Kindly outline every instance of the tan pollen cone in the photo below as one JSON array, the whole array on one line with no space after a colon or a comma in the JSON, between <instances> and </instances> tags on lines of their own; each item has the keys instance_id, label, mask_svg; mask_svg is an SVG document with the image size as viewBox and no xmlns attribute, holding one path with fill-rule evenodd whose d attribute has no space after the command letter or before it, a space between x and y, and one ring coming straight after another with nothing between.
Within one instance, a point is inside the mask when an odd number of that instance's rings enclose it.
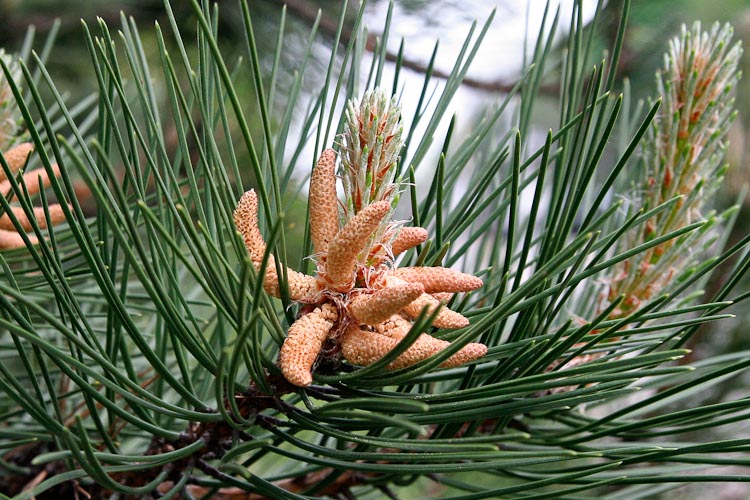
<instances>
[{"instance_id":1,"label":"tan pollen cone","mask_svg":"<svg viewBox=\"0 0 750 500\"><path fill-rule=\"evenodd\" d=\"M401 337L389 336L376 332L367 331L352 325L342 337L342 350L345 358L352 363L362 366L366 366L376 362L395 348L408 330ZM433 337L427 334L421 334L413 344L393 361L387 365L387 368L393 370L407 367L424 360L448 347L451 343ZM470 343L443 362L440 366L445 368L458 366L483 356L487 351L487 347L482 344Z\"/></svg>"},{"instance_id":2,"label":"tan pollen cone","mask_svg":"<svg viewBox=\"0 0 750 500\"><path fill-rule=\"evenodd\" d=\"M325 303L310 313L302 316L290 327L286 338L282 346L279 357L279 362L282 372L287 380L296 386L307 387L312 381L311 369L338 315L335 306L329 303Z\"/></svg>"},{"instance_id":3,"label":"tan pollen cone","mask_svg":"<svg viewBox=\"0 0 750 500\"><path fill-rule=\"evenodd\" d=\"M12 249L26 246L22 236L17 232L0 229L0 249ZM31 243L34 244L38 242L37 238L31 235L27 235Z\"/></svg>"},{"instance_id":4,"label":"tan pollen cone","mask_svg":"<svg viewBox=\"0 0 750 500\"><path fill-rule=\"evenodd\" d=\"M321 254L327 252L329 243L339 231L338 198L337 200L335 170L336 154L333 149L326 149L321 155L312 173L310 183L309 202L310 232L314 253Z\"/></svg>"},{"instance_id":5,"label":"tan pollen cone","mask_svg":"<svg viewBox=\"0 0 750 500\"><path fill-rule=\"evenodd\" d=\"M25 232L33 230L32 220L41 230L56 225L65 221L65 214L63 208L60 204L51 204L46 207L33 207L30 215L20 206L10 206L9 211L15 218ZM8 212L0 216L0 248L9 249L22 247L26 245L23 238L19 233ZM32 197L51 185L51 177L45 169L41 168L24 173L18 181L23 185L27 194ZM32 143L26 142L18 145L3 153L6 162L11 172L15 173L22 169L26 164L28 157L34 149ZM0 195L9 199L12 193L11 183L5 174L4 170L0 169ZM52 164L51 171L53 176L60 176L60 169L57 164ZM28 235L28 239L31 244L39 243L35 236Z\"/></svg>"},{"instance_id":6,"label":"tan pollen cone","mask_svg":"<svg viewBox=\"0 0 750 500\"><path fill-rule=\"evenodd\" d=\"M11 210L24 230L28 231L32 230L32 225L30 220L23 208L12 206ZM51 224L55 225L64 221L65 217L62 207L58 204L48 205L48 209ZM41 229L47 228L47 221L44 207L33 207L33 216L36 220L38 225ZM7 214L3 214L0 218L0 229L13 231L15 227Z\"/></svg>"},{"instance_id":7,"label":"tan pollen cone","mask_svg":"<svg viewBox=\"0 0 750 500\"><path fill-rule=\"evenodd\" d=\"M424 228L418 227L402 227L394 240L391 244L392 249L392 253L394 257L426 241L428 237L428 233Z\"/></svg>"},{"instance_id":8,"label":"tan pollen cone","mask_svg":"<svg viewBox=\"0 0 750 500\"><path fill-rule=\"evenodd\" d=\"M329 244L328 255L325 265L325 271L328 278L334 288L346 288L351 286L353 282L357 256L362 250L373 233L379 226L382 220L390 209L390 204L385 201L380 201L367 206L349 221Z\"/></svg>"},{"instance_id":9,"label":"tan pollen cone","mask_svg":"<svg viewBox=\"0 0 750 500\"><path fill-rule=\"evenodd\" d=\"M257 196L254 190L249 190L240 199L234 213L235 226L242 236L257 272L262 264L263 256L266 250L266 245L258 227L258 203ZM297 301L309 301L319 292L316 278L286 268L290 299ZM277 298L281 296L281 292L274 257L270 255L268 261L264 278L264 290L269 294Z\"/></svg>"},{"instance_id":10,"label":"tan pollen cone","mask_svg":"<svg viewBox=\"0 0 750 500\"><path fill-rule=\"evenodd\" d=\"M349 304L349 311L354 318L361 323L375 325L384 321L402 309L417 298L422 295L424 289L422 285L418 283L402 283L397 285L384 288L371 294L364 294L354 297Z\"/></svg>"},{"instance_id":11,"label":"tan pollen cone","mask_svg":"<svg viewBox=\"0 0 750 500\"><path fill-rule=\"evenodd\" d=\"M439 308L441 308L434 320L432 324L439 328L461 328L469 325L469 320L461 314L444 307L440 301L427 293L423 293L415 300L403 308L402 312L411 318L415 318L419 316L423 309L427 308L427 314L431 314ZM391 276L387 279L394 284L407 283L396 276Z\"/></svg>"},{"instance_id":12,"label":"tan pollen cone","mask_svg":"<svg viewBox=\"0 0 750 500\"><path fill-rule=\"evenodd\" d=\"M6 162L11 172L15 173L24 166L28 157L34 148L32 144L28 142L19 144L7 151L3 153ZM7 179L4 170L0 169L0 181Z\"/></svg>"},{"instance_id":13,"label":"tan pollen cone","mask_svg":"<svg viewBox=\"0 0 750 500\"><path fill-rule=\"evenodd\" d=\"M441 267L405 267L392 270L393 275L408 282L415 283L421 283L424 287L425 293L447 292L454 293L471 291L480 288L483 284L482 280L475 276L458 271L453 269Z\"/></svg>"}]
</instances>

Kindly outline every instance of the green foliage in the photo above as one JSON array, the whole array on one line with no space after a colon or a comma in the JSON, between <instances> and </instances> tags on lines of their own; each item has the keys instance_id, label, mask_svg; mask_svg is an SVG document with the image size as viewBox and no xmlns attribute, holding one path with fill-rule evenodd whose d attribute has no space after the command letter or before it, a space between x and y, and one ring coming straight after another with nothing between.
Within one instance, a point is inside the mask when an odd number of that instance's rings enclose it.
<instances>
[{"instance_id":1,"label":"green foliage","mask_svg":"<svg viewBox=\"0 0 750 500\"><path fill-rule=\"evenodd\" d=\"M50 187L64 207L67 224L44 232L35 225L40 244L3 254L0 287L0 437L2 492L21 500L48 492L61 498L82 490L96 498L151 496L221 498L233 488L271 498L409 497L409 487L431 484L449 498L644 498L692 482L750 481L750 475L725 474L726 466L748 466L750 440L732 435L732 427L750 416L749 398L710 399L710 389L748 373L750 351L697 359L683 346L702 326L707 336L732 304L749 296L735 287L750 265L746 238L718 251L734 212L693 219L626 248L621 243L683 202L679 196L627 211L619 200L640 169L637 154L661 102L636 117L623 117L628 97L612 94L628 4L610 60L592 66L591 43L598 19L584 32L579 2L571 12L571 29L560 65L560 125L539 145L529 140L535 97L554 57L552 40L562 14L549 11L529 65L514 91L459 142L450 126L445 137L434 137L493 18L473 26L448 78L438 81L429 63L417 105L401 103L406 124L400 166L414 225L425 226L434 237L403 261L460 268L483 277L484 287L450 304L472 320L465 330L432 333L453 342L450 348L414 367L389 372L383 362L357 369L330 356L319 363L313 385L303 390L286 383L274 361L296 310L266 294L231 219L234 206L251 181L260 197L262 231L277 260L301 271L289 255L310 255L309 239L293 235L286 223L287 203L323 148L332 146L344 123L343 103L378 85L400 90L401 58L391 64L378 44L368 61L360 7L347 42L340 39L347 9L343 7L324 80L308 104L302 97L303 76L311 72L318 23L313 27L287 96L281 97L276 71L268 76L258 54L250 5L240 4L246 40L244 59L226 61L216 41L220 9L192 0L198 39L184 41L168 3L169 27L155 26L159 60L148 61L135 21L124 16L116 33L103 23L82 27L99 91L93 115L82 115L87 103L70 107L38 56L31 54L21 60L22 81L13 80L8 64L2 65L37 153L32 161L49 170L58 162L63 174ZM601 299L620 264L669 242L693 253L672 274L669 288L624 314L616 314L624 295ZM436 369L445 358L477 338L490 347L488 354L467 368ZM715 295L697 300L701 286L722 263L733 267ZM284 58L286 16L281 16L273 68ZM240 79L253 82L256 101L242 100L234 86ZM621 152L613 151L613 130L633 124ZM85 181L96 212L88 215L75 180ZM516 108L511 129L499 131L499 119ZM12 190L26 208L32 205L15 180ZM395 64L394 81L384 81L384 65ZM443 144L438 160L431 157L433 143ZM417 327L400 347L416 340Z\"/></svg>"}]
</instances>

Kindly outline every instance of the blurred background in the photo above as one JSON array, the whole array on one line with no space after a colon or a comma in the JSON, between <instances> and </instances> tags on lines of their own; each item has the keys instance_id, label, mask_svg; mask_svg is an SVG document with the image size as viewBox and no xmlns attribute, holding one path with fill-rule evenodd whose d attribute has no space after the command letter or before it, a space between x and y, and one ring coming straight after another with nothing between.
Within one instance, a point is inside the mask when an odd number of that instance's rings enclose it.
<instances>
[{"instance_id":1,"label":"blurred background","mask_svg":"<svg viewBox=\"0 0 750 500\"><path fill-rule=\"evenodd\" d=\"M421 85L408 85L410 77L421 81L436 40L440 43L435 73L449 70L472 23L477 19L481 25L493 8L498 9L492 27L454 103L459 125L473 123L489 103L497 103L519 78L525 55L533 48L547 3L543 0L498 0L491 2L480 0L395 0L388 52L395 56L403 38L405 70L401 78L402 105L406 109ZM112 26L120 25L122 13L135 19L143 37L146 51L156 54L156 43L152 29L154 21L165 27L169 24L163 0L0 0L0 46L11 52L19 50L30 26L34 26L39 41L59 22L58 40L47 65L61 88L66 90L74 101L94 91L97 83L90 70L81 23L82 18L95 33L98 17ZM662 65L668 41L679 32L680 25L698 20L707 28L715 22L730 22L747 49L750 38L750 4L745 0L632 0L627 35L618 73L630 81L633 95L642 98L654 97L654 72ZM342 1L271 0L252 0L251 9L258 43L269 50L261 50L261 57L273 57L282 5L287 4L286 39L282 63L288 68L288 83L295 68L295 56L303 52L318 9L322 12L317 54L320 68L325 68ZM744 84L738 91L739 116L731 137L728 160L733 166L725 194L730 204L747 183L750 143L750 85ZM222 12L220 34L226 59L230 61L242 54L244 46L239 8L235 0L217 0ZM611 46L623 0L602 0L605 5L600 25L601 47ZM381 33L387 15L389 0L370 0L367 5L365 20L371 38ZM541 131L556 124L555 85L541 88L551 102L548 106L538 106L536 121ZM188 2L171 2L176 21L186 38L195 35ZM557 37L564 37L573 0L550 0L550 11L559 7L562 13ZM597 0L583 0L584 18L591 19L596 8ZM304 76L308 94L317 90L315 74ZM750 68L750 51L746 49L742 65L746 75ZM358 1L348 5L348 15L356 15ZM283 72L279 76L282 92L285 81ZM247 93L253 92L248 81ZM527 31L531 42L525 42Z\"/></svg>"},{"instance_id":2,"label":"blurred background","mask_svg":"<svg viewBox=\"0 0 750 500\"><path fill-rule=\"evenodd\" d=\"M404 71L400 76L401 100L406 116L417 95L436 40L440 41L435 73L448 72L474 20L482 24L494 6L498 10L490 32L453 104L459 140L491 105L497 104L520 77L525 55L533 48L545 10L545 0L395 0L388 52L396 56L404 39ZM0 0L0 47L12 53L21 49L30 26L34 26L38 50L49 30L60 29L47 66L61 90L65 91L72 103L96 91L96 80L91 70L81 23L82 18L95 33L98 17L113 27L121 24L121 12L133 17L141 33L146 51L158 65L153 27L154 21L165 27L170 24L162 0ZM642 99L655 98L654 74L662 64L669 40L679 32L681 24L700 20L706 29L715 22L731 22L745 49L742 65L744 75L750 75L750 3L746 0L632 0L629 25L618 73L630 82L632 94ZM288 71L279 73L279 100L283 102L283 92L291 86L295 63L303 52L319 8L322 14L312 67L326 68L342 2L288 0L283 65ZM737 91L738 116L731 131L727 157L730 169L715 208L724 209L740 200L750 181L750 85L745 79ZM696 358L747 348L750 307L733 309L736 319L712 325L690 345ZM277 40L282 0L252 0L251 7L256 38L269 67ZM242 21L237 1L218 0L222 12L220 33L225 59L231 61L244 53ZM535 129L540 136L557 125L557 90L553 78L541 88L543 95L535 109ZM731 485L691 486L680 498L714 498L728 500L750 498L749 486ZM604 48L612 45L623 0L608 0L601 15L598 43ZM364 17L370 37L378 36L385 22L389 7L388 0L370 0ZM695 396L716 401L747 396L750 380L729 380L718 393ZM186 39L196 36L188 2L172 2L175 19ZM750 232L750 205L745 198L731 242ZM552 10L560 7L562 15L558 37L563 41L573 0L550 0ZM304 218L305 205L290 194L290 219ZM318 92L322 80L313 73L304 76L307 95ZM236 85L244 102L253 102L251 82ZM592 19L597 1L583 0L585 19ZM732 431L747 434L749 428L745 423ZM355 16L358 5L354 1L346 15Z\"/></svg>"},{"instance_id":3,"label":"blurred background","mask_svg":"<svg viewBox=\"0 0 750 500\"><path fill-rule=\"evenodd\" d=\"M492 27L457 99L455 109L460 110L458 118L468 123L490 102L496 102L518 80L525 54L533 48L547 1L541 0L498 0L491 2L480 0L395 0L392 25L388 51L395 56L403 37L406 74L402 76L407 83L412 71L420 81L437 39L440 43L436 71L448 71L473 21L483 22L495 7L497 11ZM156 46L152 28L154 21L166 27L169 23L162 0L0 0L0 46L11 52L20 48L30 26L34 26L39 40L59 21L56 47L48 65L60 87L68 91L74 99L93 92L96 82L90 72L81 24L81 18L95 31L97 18L101 18L111 26L120 24L122 12L134 18L141 31L147 51L155 52ZM661 65L668 41L679 32L680 25L700 20L706 28L715 22L730 22L746 48L750 39L750 4L745 0L632 0L629 27L618 74L630 80L634 96L644 97L653 95L654 73ZM322 11L319 41L321 45L332 43L342 1L272 0L253 0L250 5L259 44L268 48L260 54L271 57L275 45L282 4L288 5L284 61L291 75L294 69L295 52L303 50L318 9ZM218 0L222 14L220 35L224 41L225 57L231 61L233 51L239 56L243 50L241 19L237 2L233 0ZM740 113L738 126L732 135L729 161L734 165L747 165L750 87L744 84L738 93ZM616 33L617 20L624 0L603 0L601 46L609 46ZM371 38L379 34L385 22L389 0L370 0L367 5L365 20ZM189 38L193 34L189 2L171 2L180 30ZM550 11L559 7L562 13L558 34L564 37L573 0L550 0ZM590 20L596 8L597 0L583 0L584 17ZM537 117L540 126L555 122L545 115L543 107ZM358 5L355 0L348 5L349 15L355 16ZM316 88L314 76L306 75L308 90ZM327 62L328 50L319 50L321 66ZM403 91L404 108L408 108L408 82ZM743 56L745 74L750 64L750 52ZM744 185L740 180L726 183L735 190ZM555 88L547 87L547 94L554 99ZM731 175L743 175L738 167ZM527 31L531 42L525 42Z\"/></svg>"}]
</instances>

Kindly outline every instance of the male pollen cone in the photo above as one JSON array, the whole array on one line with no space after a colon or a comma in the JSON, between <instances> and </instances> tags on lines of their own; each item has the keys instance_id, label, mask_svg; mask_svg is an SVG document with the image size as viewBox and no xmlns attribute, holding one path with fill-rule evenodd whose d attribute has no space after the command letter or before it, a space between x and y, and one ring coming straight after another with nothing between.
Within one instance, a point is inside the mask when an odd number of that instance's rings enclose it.
<instances>
[{"instance_id":1,"label":"male pollen cone","mask_svg":"<svg viewBox=\"0 0 750 500\"><path fill-rule=\"evenodd\" d=\"M258 227L258 202L256 193L251 189L242 196L234 212L234 221L237 229L243 237L244 242L256 270L259 271L266 248L266 244ZM289 295L292 300L305 302L311 301L318 291L318 284L315 278L290 269L286 267ZM279 298L281 294L274 256L270 255L267 264L264 279L264 290L272 296Z\"/></svg>"},{"instance_id":2,"label":"male pollen cone","mask_svg":"<svg viewBox=\"0 0 750 500\"><path fill-rule=\"evenodd\" d=\"M459 313L442 306L442 302L428 293L423 293L413 301L403 308L402 312L412 318L418 317L423 309L427 308L427 314L431 314L439 308L441 308L437 315L432 322L433 326L440 328L447 328L452 329L465 327L470 324L468 319ZM405 283L407 282L398 277L391 275L388 278L388 282L391 286Z\"/></svg>"},{"instance_id":3,"label":"male pollen cone","mask_svg":"<svg viewBox=\"0 0 750 500\"><path fill-rule=\"evenodd\" d=\"M327 252L329 243L339 231L338 201L336 191L336 185L335 168L336 154L333 149L325 149L321 155L312 173L310 182L309 203L310 230L313 249L316 254L322 254Z\"/></svg>"},{"instance_id":4,"label":"male pollen cone","mask_svg":"<svg viewBox=\"0 0 750 500\"><path fill-rule=\"evenodd\" d=\"M20 224L25 231L32 231L32 226L31 221L22 207L12 206L10 208ZM65 217L62 207L58 204L48 205L48 209L51 224L55 225L64 221ZM36 220L39 228L43 229L47 228L47 221L44 207L33 207L33 216ZM0 229L11 230L16 230L8 214L3 214L0 218Z\"/></svg>"},{"instance_id":5,"label":"male pollen cone","mask_svg":"<svg viewBox=\"0 0 750 500\"><path fill-rule=\"evenodd\" d=\"M238 203L234 212L234 221L237 229L243 237L244 242L253 262L257 264L261 262L266 249L266 245L258 227L258 204L257 195L253 189L251 189L243 194Z\"/></svg>"},{"instance_id":6,"label":"male pollen cone","mask_svg":"<svg viewBox=\"0 0 750 500\"><path fill-rule=\"evenodd\" d=\"M17 145L9 150L3 153L6 162L11 172L15 172L24 166L29 155L34 150L33 143L26 142ZM0 181L7 179L4 170L0 168Z\"/></svg>"},{"instance_id":7,"label":"male pollen cone","mask_svg":"<svg viewBox=\"0 0 750 500\"><path fill-rule=\"evenodd\" d=\"M422 295L424 289L422 285L418 283L405 283L388 287L378 290L371 294L362 294L355 297L349 302L349 310L356 320L363 324L375 325L386 320Z\"/></svg>"},{"instance_id":8,"label":"male pollen cone","mask_svg":"<svg viewBox=\"0 0 750 500\"><path fill-rule=\"evenodd\" d=\"M325 266L326 275L334 287L347 287L352 285L357 256L362 251L371 235L379 226L382 220L390 209L390 204L386 201L379 201L365 207L346 224L330 242L328 246L328 254Z\"/></svg>"},{"instance_id":9,"label":"male pollen cone","mask_svg":"<svg viewBox=\"0 0 750 500\"><path fill-rule=\"evenodd\" d=\"M384 335L393 337L394 336L401 338L412 328L412 322L401 314L395 314L384 321L376 325L375 326L376 331Z\"/></svg>"},{"instance_id":10,"label":"male pollen cone","mask_svg":"<svg viewBox=\"0 0 750 500\"><path fill-rule=\"evenodd\" d=\"M404 308L403 311L409 316L413 318L417 318L423 309L427 307L427 314L432 314L437 308L441 308L431 324L435 327L453 329L465 327L470 324L469 320L461 314L442 306L441 302L430 294L424 293L419 297Z\"/></svg>"},{"instance_id":11,"label":"male pollen cone","mask_svg":"<svg viewBox=\"0 0 750 500\"><path fill-rule=\"evenodd\" d=\"M351 362L363 366L367 366L379 360L395 348L403 337L389 337L379 333L368 331L352 325L342 337L342 348L344 356ZM403 368L410 366L424 360L448 347L450 343L444 340L437 339L426 334L421 334L414 343L387 366L391 370ZM445 368L459 366L482 356L487 353L487 348L482 344L472 343L467 345L439 365Z\"/></svg>"},{"instance_id":12,"label":"male pollen cone","mask_svg":"<svg viewBox=\"0 0 750 500\"><path fill-rule=\"evenodd\" d=\"M402 227L394 240L391 244L392 250L392 254L396 256L426 241L428 237L428 233L424 228L412 226Z\"/></svg>"},{"instance_id":13,"label":"male pollen cone","mask_svg":"<svg viewBox=\"0 0 750 500\"><path fill-rule=\"evenodd\" d=\"M51 179L46 170L42 168L39 168L25 173L22 177L22 182L26 187L28 194L31 196L38 194L41 190L51 186ZM8 179L6 178L0 182L0 195L7 197L11 190L11 185ZM54 176L60 176L60 168L57 163L50 165ZM2 173L0 168L0 177Z\"/></svg>"},{"instance_id":14,"label":"male pollen cone","mask_svg":"<svg viewBox=\"0 0 750 500\"><path fill-rule=\"evenodd\" d=\"M27 246L22 237L17 231L11 231L0 229L0 249L13 249L22 247ZM27 235L27 236L32 244L36 244L39 240L37 238L31 235Z\"/></svg>"},{"instance_id":15,"label":"male pollen cone","mask_svg":"<svg viewBox=\"0 0 750 500\"><path fill-rule=\"evenodd\" d=\"M286 379L291 383L300 387L307 387L312 381L311 369L332 327L338 316L335 306L329 303L325 303L310 313L302 316L289 328L287 336L280 351L279 364Z\"/></svg>"},{"instance_id":16,"label":"male pollen cone","mask_svg":"<svg viewBox=\"0 0 750 500\"><path fill-rule=\"evenodd\" d=\"M475 276L452 269L443 267L401 267L393 270L393 275L408 282L417 282L423 284L425 293L447 292L454 293L471 291L480 288L483 284L482 280Z\"/></svg>"}]
</instances>

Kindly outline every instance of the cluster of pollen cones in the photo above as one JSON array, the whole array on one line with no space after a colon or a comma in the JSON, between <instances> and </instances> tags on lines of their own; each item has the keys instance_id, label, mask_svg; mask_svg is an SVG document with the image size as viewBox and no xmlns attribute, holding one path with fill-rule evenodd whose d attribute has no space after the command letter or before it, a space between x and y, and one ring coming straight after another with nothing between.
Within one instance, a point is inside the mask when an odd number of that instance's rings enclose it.
<instances>
[{"instance_id":1,"label":"cluster of pollen cones","mask_svg":"<svg viewBox=\"0 0 750 500\"><path fill-rule=\"evenodd\" d=\"M393 267L393 257L427 240L427 231L418 227L403 227L395 234L385 232L380 242L370 241L386 221L391 209L389 201L376 201L366 206L344 224L340 222L335 173L336 153L330 148L322 153L312 175L310 185L310 234L318 266L315 277L286 269L289 296L292 300L306 304L300 317L291 325L279 356L279 364L286 380L302 388L311 384L313 366L327 339L337 339L344 358L353 364L363 366L371 364L385 356L405 337L412 327L412 320L425 310L429 314L436 312L432 325L441 328L458 328L469 326L468 318L442 305L455 293L472 291L482 286L482 281L477 277L443 267ZM235 224L242 236L256 270L260 269L266 246L258 227L258 202L256 193L252 189L242 196L234 213ZM443 350L450 343L422 333L412 345L388 365L388 369L398 369L415 364ZM488 351L484 344L469 343L442 363L442 367L454 367L481 357ZM263 278L264 291L275 297L281 297L277 266L271 254ZM375 250L363 257L368 248Z\"/></svg>"},{"instance_id":2,"label":"cluster of pollen cones","mask_svg":"<svg viewBox=\"0 0 750 500\"><path fill-rule=\"evenodd\" d=\"M25 246L23 236L17 232L16 227L7 213L3 213L0 217L0 249L11 249ZM22 169L26 164L27 159L33 150L33 145L29 143L22 143L2 153L11 172L15 173ZM55 225L65 220L63 209L59 204L50 204L46 211L49 215L49 221L44 207L33 207L33 215L39 228L45 229L50 225ZM33 196L50 185L50 177L45 169L41 168L24 173L22 182L25 186L29 195ZM24 231L32 231L31 221L21 206L10 206L11 211L20 224ZM4 171L0 168L0 195L8 199L12 192L10 182L7 178ZM55 176L60 175L58 164L53 164L52 169ZM37 238L32 235L27 235L32 244L38 243Z\"/></svg>"}]
</instances>

